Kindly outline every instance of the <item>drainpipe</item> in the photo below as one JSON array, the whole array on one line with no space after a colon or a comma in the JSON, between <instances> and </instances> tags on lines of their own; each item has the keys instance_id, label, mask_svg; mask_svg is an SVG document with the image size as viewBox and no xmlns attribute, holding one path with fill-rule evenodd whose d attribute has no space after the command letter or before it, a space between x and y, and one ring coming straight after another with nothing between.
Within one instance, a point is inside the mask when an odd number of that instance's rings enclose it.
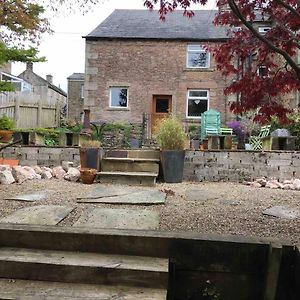
<instances>
[{"instance_id":1,"label":"drainpipe","mask_svg":"<svg viewBox=\"0 0 300 300\"><path fill-rule=\"evenodd\" d=\"M83 134L88 135L90 136L92 132L90 121L90 110L88 109L84 109L84 116L83 127L80 133Z\"/></svg>"}]
</instances>

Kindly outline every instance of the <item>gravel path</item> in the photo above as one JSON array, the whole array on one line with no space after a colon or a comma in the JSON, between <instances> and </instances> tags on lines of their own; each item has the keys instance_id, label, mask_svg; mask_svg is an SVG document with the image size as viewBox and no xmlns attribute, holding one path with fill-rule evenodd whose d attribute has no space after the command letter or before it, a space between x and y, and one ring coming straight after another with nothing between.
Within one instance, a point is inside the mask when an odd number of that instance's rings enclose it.
<instances>
[{"instance_id":1,"label":"gravel path","mask_svg":"<svg viewBox=\"0 0 300 300\"><path fill-rule=\"evenodd\" d=\"M6 216L20 208L38 205L52 204L70 206L76 209L62 221L58 226L70 226L77 221L81 213L88 207L129 207L136 209L144 208L150 210L155 210L161 212L160 230L177 231L194 231L204 233L212 233L242 235L277 238L295 244L300 243L300 218L292 220L285 220L262 215L262 211L274 205L281 205L300 210L300 191L282 190L274 190L262 188L256 188L235 183L195 183L167 184L157 184L156 189L166 191L168 195L165 205L142 206L138 205L131 206L127 205L89 204L76 203L76 197L84 195L97 185L87 185L52 179L53 180L28 181L22 184L0 185L0 217ZM49 199L33 203L8 200L3 199L22 193L32 192L45 189L52 190ZM203 202L187 200L185 196L186 191L201 189L205 193L213 193L215 198Z\"/></svg>"}]
</instances>

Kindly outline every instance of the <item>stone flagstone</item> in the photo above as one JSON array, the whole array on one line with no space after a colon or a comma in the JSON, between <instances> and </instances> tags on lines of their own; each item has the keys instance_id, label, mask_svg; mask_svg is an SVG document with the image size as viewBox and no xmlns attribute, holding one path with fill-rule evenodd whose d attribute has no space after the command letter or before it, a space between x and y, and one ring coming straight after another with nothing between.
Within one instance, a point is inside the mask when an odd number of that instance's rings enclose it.
<instances>
[{"instance_id":1,"label":"stone flagstone","mask_svg":"<svg viewBox=\"0 0 300 300\"><path fill-rule=\"evenodd\" d=\"M205 202L209 200L215 199L219 198L220 195L216 192L210 190L210 191L200 189L197 189L193 190L187 190L185 193L186 200L191 201L196 201L204 203Z\"/></svg>"},{"instance_id":2,"label":"stone flagstone","mask_svg":"<svg viewBox=\"0 0 300 300\"><path fill-rule=\"evenodd\" d=\"M77 202L82 203L98 203L119 204L153 204L164 204L165 202L166 195L164 192L155 190L144 190L142 191L136 192L123 195L114 196L97 198L81 199L77 200Z\"/></svg>"},{"instance_id":3,"label":"stone flagstone","mask_svg":"<svg viewBox=\"0 0 300 300\"><path fill-rule=\"evenodd\" d=\"M43 190L39 191L30 193L16 195L11 197L5 198L5 200L11 200L22 201L33 202L47 199L47 198L51 192L50 190Z\"/></svg>"},{"instance_id":4,"label":"stone flagstone","mask_svg":"<svg viewBox=\"0 0 300 300\"><path fill-rule=\"evenodd\" d=\"M158 229L159 225L159 221L160 217L158 212L143 210L121 209L99 208L94 209L90 208L85 211L78 220L73 226L87 227L92 228L107 228L126 229L130 229L151 230Z\"/></svg>"},{"instance_id":5,"label":"stone flagstone","mask_svg":"<svg viewBox=\"0 0 300 300\"><path fill-rule=\"evenodd\" d=\"M137 191L136 188L129 187L125 186L104 185L100 185L95 188L87 194L76 199L93 199L106 197L110 197L124 195L132 193Z\"/></svg>"},{"instance_id":6,"label":"stone flagstone","mask_svg":"<svg viewBox=\"0 0 300 300\"><path fill-rule=\"evenodd\" d=\"M39 205L41 206L36 206L20 209L16 211L10 215L4 218L0 219L0 223L26 224L43 225L56 225L66 217L74 208L61 206L49 205Z\"/></svg>"},{"instance_id":7,"label":"stone flagstone","mask_svg":"<svg viewBox=\"0 0 300 300\"><path fill-rule=\"evenodd\" d=\"M284 206L274 206L262 212L265 215L281 218L286 219L293 219L297 218L300 214L298 210L289 208Z\"/></svg>"}]
</instances>

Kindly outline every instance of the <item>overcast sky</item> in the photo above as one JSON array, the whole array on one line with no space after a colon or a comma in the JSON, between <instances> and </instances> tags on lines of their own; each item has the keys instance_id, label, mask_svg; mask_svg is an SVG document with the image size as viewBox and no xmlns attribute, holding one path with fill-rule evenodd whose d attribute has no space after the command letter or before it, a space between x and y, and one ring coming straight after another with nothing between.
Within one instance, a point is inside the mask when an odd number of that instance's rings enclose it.
<instances>
[{"instance_id":1,"label":"overcast sky","mask_svg":"<svg viewBox=\"0 0 300 300\"><path fill-rule=\"evenodd\" d=\"M47 62L39 63L34 63L34 72L45 78L47 74L53 75L53 80L54 84L67 91L67 77L76 72L84 72L85 54L85 41L82 36L87 35L116 9L144 9L143 0L103 0L99 4L94 6L90 12L83 16L79 13L69 15L63 13L57 17L51 19L51 27L54 32L52 35L45 34L39 47L40 55L46 57ZM22 63L13 63L12 74L19 75L27 67ZM211 4L208 8L213 8L214 0L209 0ZM197 9L201 8L199 5Z\"/></svg>"}]
</instances>

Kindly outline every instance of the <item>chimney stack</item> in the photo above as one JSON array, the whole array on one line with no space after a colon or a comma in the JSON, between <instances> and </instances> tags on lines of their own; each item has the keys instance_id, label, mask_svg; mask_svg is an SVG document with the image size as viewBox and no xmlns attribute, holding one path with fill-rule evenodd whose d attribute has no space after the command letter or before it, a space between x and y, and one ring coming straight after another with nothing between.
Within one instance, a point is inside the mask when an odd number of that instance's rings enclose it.
<instances>
[{"instance_id":1,"label":"chimney stack","mask_svg":"<svg viewBox=\"0 0 300 300\"><path fill-rule=\"evenodd\" d=\"M33 71L33 62L27 62L26 65L26 70Z\"/></svg>"},{"instance_id":2,"label":"chimney stack","mask_svg":"<svg viewBox=\"0 0 300 300\"><path fill-rule=\"evenodd\" d=\"M51 74L47 74L49 75L46 75L46 79L49 83L53 84L53 76Z\"/></svg>"}]
</instances>

